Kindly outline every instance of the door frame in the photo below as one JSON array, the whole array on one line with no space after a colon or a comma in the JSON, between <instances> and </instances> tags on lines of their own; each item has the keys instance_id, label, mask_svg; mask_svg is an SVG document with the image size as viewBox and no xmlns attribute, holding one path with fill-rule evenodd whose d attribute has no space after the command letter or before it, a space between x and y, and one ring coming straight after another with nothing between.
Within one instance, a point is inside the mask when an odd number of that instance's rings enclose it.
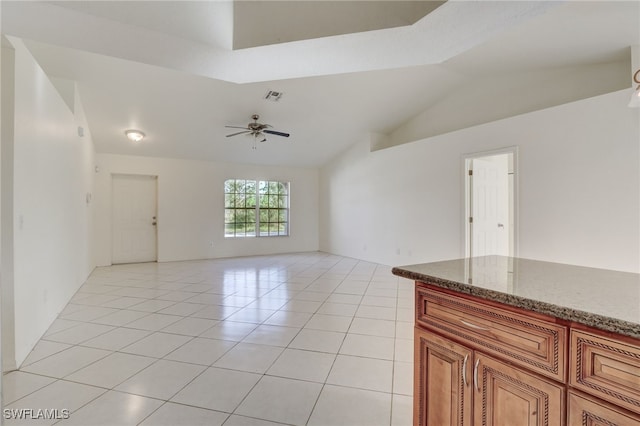
<instances>
[{"instance_id":1,"label":"door frame","mask_svg":"<svg viewBox=\"0 0 640 426\"><path fill-rule=\"evenodd\" d=\"M114 191L114 177L147 177L153 179L155 182L155 202L156 224L154 232L155 232L155 260L149 262L158 262L159 256L159 249L158 226L159 228L158 212L159 176L151 174L127 173L110 173L110 196L111 200L110 213L110 241L111 245L110 256L110 264L114 265L113 258L114 260L114 210L115 206L114 199L115 196Z\"/></svg>"},{"instance_id":2,"label":"door frame","mask_svg":"<svg viewBox=\"0 0 640 426\"><path fill-rule=\"evenodd\" d=\"M511 153L513 161L513 194L511 207L513 216L513 226L511 230L513 237L512 251L509 256L517 257L519 253L519 175L519 150L517 145L491 150L463 154L461 158L462 173L463 177L462 182L462 198L463 214L461 220L461 237L462 257L466 258L470 257L471 247L471 225L468 219L472 216L471 193L471 180L469 174L472 159Z\"/></svg>"}]
</instances>

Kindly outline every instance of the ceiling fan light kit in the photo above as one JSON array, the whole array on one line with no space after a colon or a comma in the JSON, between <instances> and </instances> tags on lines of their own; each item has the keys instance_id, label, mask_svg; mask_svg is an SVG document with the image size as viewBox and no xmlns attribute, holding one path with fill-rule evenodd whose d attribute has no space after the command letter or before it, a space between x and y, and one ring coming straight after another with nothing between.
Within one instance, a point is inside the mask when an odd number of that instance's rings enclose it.
<instances>
[{"instance_id":1,"label":"ceiling fan light kit","mask_svg":"<svg viewBox=\"0 0 640 426\"><path fill-rule=\"evenodd\" d=\"M242 131L226 135L226 137L231 137L243 134L249 135L253 137L253 144L252 149L257 149L257 142L263 142L267 141L266 134L274 135L284 137L289 137L290 133L288 133L267 129L272 127L271 125L258 122L259 118L259 114L253 114L251 118L254 122L248 123L246 127L226 125L226 128L242 129Z\"/></svg>"}]
</instances>

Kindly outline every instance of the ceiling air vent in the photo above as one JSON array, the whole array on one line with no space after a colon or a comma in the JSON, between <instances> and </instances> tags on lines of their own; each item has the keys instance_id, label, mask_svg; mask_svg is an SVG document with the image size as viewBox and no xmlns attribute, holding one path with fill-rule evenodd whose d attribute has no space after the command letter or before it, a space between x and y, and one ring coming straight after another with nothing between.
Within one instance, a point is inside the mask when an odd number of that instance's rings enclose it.
<instances>
[{"instance_id":1,"label":"ceiling air vent","mask_svg":"<svg viewBox=\"0 0 640 426\"><path fill-rule=\"evenodd\" d=\"M275 102L279 101L283 94L283 92L275 91L270 90L267 94L266 93L265 99L270 101Z\"/></svg>"}]
</instances>

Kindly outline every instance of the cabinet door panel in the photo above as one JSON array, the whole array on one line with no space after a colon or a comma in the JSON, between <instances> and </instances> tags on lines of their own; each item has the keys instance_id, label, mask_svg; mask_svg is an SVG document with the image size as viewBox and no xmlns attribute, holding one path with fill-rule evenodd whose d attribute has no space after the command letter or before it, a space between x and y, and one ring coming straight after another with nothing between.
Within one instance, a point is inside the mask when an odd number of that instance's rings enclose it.
<instances>
[{"instance_id":1,"label":"cabinet door panel","mask_svg":"<svg viewBox=\"0 0 640 426\"><path fill-rule=\"evenodd\" d=\"M569 426L638 426L640 423L640 416L635 415L626 412L618 407L588 396L584 396L570 391L568 401L568 422Z\"/></svg>"},{"instance_id":2,"label":"cabinet door panel","mask_svg":"<svg viewBox=\"0 0 640 426\"><path fill-rule=\"evenodd\" d=\"M476 353L477 369L477 377L476 390L474 398L474 425L491 426L508 426L512 425L541 426L555 426L564 424L564 387L560 385L533 375L482 354Z\"/></svg>"},{"instance_id":3,"label":"cabinet door panel","mask_svg":"<svg viewBox=\"0 0 640 426\"><path fill-rule=\"evenodd\" d=\"M425 426L431 425L446 426L470 426L472 418L471 406L472 400L471 376L472 352L466 347L459 345L428 332L415 328L414 405L414 425Z\"/></svg>"}]
</instances>

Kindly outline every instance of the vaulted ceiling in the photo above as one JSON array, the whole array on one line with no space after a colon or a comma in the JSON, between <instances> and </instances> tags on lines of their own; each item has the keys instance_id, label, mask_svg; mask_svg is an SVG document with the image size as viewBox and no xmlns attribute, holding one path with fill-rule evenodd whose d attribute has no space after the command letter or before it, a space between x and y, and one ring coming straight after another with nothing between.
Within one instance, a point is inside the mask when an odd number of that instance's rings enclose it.
<instances>
[{"instance_id":1,"label":"vaulted ceiling","mask_svg":"<svg viewBox=\"0 0 640 426\"><path fill-rule=\"evenodd\" d=\"M404 143L424 135L405 131L435 108L452 105L446 112L455 116L457 109L450 99L479 84L502 91L554 78L562 87L573 75L584 74L577 80L591 82L560 99L549 96L548 105L590 96L630 85L629 46L640 44L640 3L634 2L443 1L138 1L2 2L2 32L23 39L44 70L52 77L74 81L81 97L97 152L281 165L319 166L352 144L375 134ZM228 125L246 125L254 112L277 130L292 133L289 139L273 136L253 151L249 136L226 137ZM148 137L136 146L124 138L124 129L140 128ZM263 99L269 89L285 93L277 103ZM544 102L524 108L514 101L513 114L546 106ZM582 70L606 70L583 74ZM502 118L486 116L479 121Z\"/></svg>"}]
</instances>

